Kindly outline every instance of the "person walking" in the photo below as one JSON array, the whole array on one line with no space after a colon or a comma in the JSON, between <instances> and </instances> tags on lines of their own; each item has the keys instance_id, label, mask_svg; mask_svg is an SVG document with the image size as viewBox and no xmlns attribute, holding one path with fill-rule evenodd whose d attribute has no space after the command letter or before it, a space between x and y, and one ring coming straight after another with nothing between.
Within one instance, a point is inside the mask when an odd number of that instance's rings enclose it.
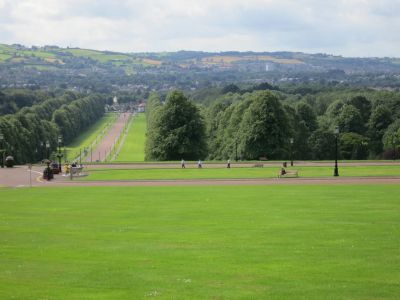
<instances>
[{"instance_id":1,"label":"person walking","mask_svg":"<svg viewBox=\"0 0 400 300\"><path fill-rule=\"evenodd\" d=\"M202 162L200 159L198 162L198 168L202 168Z\"/></svg>"},{"instance_id":2,"label":"person walking","mask_svg":"<svg viewBox=\"0 0 400 300\"><path fill-rule=\"evenodd\" d=\"M185 168L185 162L183 158L181 161L181 168Z\"/></svg>"},{"instance_id":3,"label":"person walking","mask_svg":"<svg viewBox=\"0 0 400 300\"><path fill-rule=\"evenodd\" d=\"M231 164L230 159L228 159L227 164L227 168L231 168Z\"/></svg>"}]
</instances>

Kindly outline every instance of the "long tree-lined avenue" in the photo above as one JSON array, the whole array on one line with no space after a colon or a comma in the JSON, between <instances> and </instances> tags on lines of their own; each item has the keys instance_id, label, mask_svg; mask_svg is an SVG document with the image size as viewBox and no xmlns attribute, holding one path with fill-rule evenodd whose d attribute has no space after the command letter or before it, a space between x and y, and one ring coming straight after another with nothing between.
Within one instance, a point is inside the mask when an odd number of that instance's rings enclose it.
<instances>
[{"instance_id":1,"label":"long tree-lined avenue","mask_svg":"<svg viewBox=\"0 0 400 300\"><path fill-rule=\"evenodd\" d=\"M89 162L101 162L107 160L108 157L111 157L113 149L115 151L115 146L119 137L122 135L124 127L125 127L127 122L128 122L131 115L130 113L121 113L109 131L102 140L92 152L87 155L84 161Z\"/></svg>"}]
</instances>

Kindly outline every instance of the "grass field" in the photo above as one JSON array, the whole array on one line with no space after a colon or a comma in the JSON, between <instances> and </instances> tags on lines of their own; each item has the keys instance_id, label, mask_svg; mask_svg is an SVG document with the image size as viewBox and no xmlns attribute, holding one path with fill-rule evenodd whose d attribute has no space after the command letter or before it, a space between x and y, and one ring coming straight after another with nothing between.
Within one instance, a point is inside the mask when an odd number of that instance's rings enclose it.
<instances>
[{"instance_id":1,"label":"grass field","mask_svg":"<svg viewBox=\"0 0 400 300\"><path fill-rule=\"evenodd\" d=\"M118 162L125 162L144 161L145 155L144 151L146 136L146 121L145 114L142 113L137 115L130 125L129 131L122 148L116 160Z\"/></svg>"},{"instance_id":2,"label":"grass field","mask_svg":"<svg viewBox=\"0 0 400 300\"><path fill-rule=\"evenodd\" d=\"M96 139L96 137L100 135L103 129L110 123L114 122L117 116L116 114L110 113L106 114L100 119L86 130L79 135L73 142L66 147L67 153L67 160L71 160L78 156L79 156L80 149L88 148Z\"/></svg>"},{"instance_id":3,"label":"grass field","mask_svg":"<svg viewBox=\"0 0 400 300\"><path fill-rule=\"evenodd\" d=\"M207 168L206 164L203 169L190 168L184 169L105 169L91 170L88 177L85 177L84 180L129 180L152 179L196 179L249 178L270 178L277 177L280 167L248 168L233 168L229 169L223 168ZM397 176L400 176L400 166L343 166L339 168L340 176L345 177ZM333 167L293 167L292 169L298 170L300 177L333 177ZM179 167L179 162L176 166ZM291 168L286 169L291 171Z\"/></svg>"},{"instance_id":4,"label":"grass field","mask_svg":"<svg viewBox=\"0 0 400 300\"><path fill-rule=\"evenodd\" d=\"M340 186L168 187L129 187L0 189L0 299L7 299L293 299L397 299L400 294L400 186L390 185L364 186L347 186Z\"/></svg>"}]
</instances>

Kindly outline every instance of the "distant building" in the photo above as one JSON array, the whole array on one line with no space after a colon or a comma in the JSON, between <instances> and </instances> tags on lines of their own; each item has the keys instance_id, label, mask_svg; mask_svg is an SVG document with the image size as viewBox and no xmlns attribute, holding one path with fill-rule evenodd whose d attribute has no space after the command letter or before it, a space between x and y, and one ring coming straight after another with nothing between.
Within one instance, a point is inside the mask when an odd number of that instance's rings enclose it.
<instances>
[{"instance_id":1,"label":"distant building","mask_svg":"<svg viewBox=\"0 0 400 300\"><path fill-rule=\"evenodd\" d=\"M146 111L146 103L140 103L138 106L138 112L141 112L142 113Z\"/></svg>"}]
</instances>

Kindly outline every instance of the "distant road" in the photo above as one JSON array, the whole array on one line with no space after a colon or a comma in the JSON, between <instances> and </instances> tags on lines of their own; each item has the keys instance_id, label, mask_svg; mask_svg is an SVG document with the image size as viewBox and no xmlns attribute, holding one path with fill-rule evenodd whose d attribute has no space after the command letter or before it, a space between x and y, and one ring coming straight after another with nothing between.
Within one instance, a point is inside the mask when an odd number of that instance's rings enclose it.
<instances>
[{"instance_id":1,"label":"distant road","mask_svg":"<svg viewBox=\"0 0 400 300\"><path fill-rule=\"evenodd\" d=\"M93 162L99 161L102 162L106 159L110 152L117 138L118 138L122 131L131 114L132 113L121 113L115 122L112 127L93 151L91 155L90 153L84 160L86 162L94 161Z\"/></svg>"}]
</instances>

